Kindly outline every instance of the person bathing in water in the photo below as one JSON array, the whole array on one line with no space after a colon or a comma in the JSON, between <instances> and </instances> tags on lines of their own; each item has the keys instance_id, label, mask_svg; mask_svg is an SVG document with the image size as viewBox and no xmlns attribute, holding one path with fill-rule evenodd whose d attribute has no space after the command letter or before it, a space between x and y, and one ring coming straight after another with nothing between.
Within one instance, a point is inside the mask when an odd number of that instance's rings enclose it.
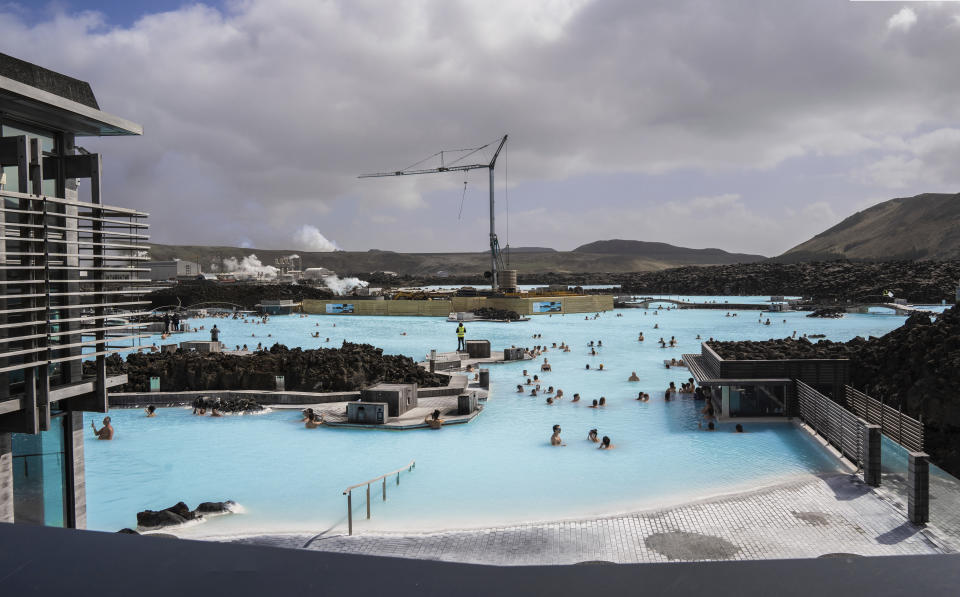
<instances>
[{"instance_id":1,"label":"person bathing in water","mask_svg":"<svg viewBox=\"0 0 960 597\"><path fill-rule=\"evenodd\" d=\"M91 423L91 427L98 440L112 440L114 436L114 430L111 424L111 418L108 416L102 420L103 426L101 429L97 430L92 420Z\"/></svg>"},{"instance_id":2,"label":"person bathing in water","mask_svg":"<svg viewBox=\"0 0 960 597\"><path fill-rule=\"evenodd\" d=\"M561 431L561 427L558 425L553 425L553 433L550 440L552 446L565 446L562 440L560 435Z\"/></svg>"},{"instance_id":3,"label":"person bathing in water","mask_svg":"<svg viewBox=\"0 0 960 597\"><path fill-rule=\"evenodd\" d=\"M600 440L598 436L598 430L596 429L591 429L588 434L587 439L592 442L595 443L599 443Z\"/></svg>"}]
</instances>

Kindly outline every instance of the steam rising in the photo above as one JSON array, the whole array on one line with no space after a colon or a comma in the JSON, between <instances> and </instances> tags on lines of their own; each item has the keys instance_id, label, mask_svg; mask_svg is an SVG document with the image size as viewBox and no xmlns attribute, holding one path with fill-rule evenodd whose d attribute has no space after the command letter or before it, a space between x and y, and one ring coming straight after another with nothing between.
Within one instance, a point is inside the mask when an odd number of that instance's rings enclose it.
<instances>
[{"instance_id":1,"label":"steam rising","mask_svg":"<svg viewBox=\"0 0 960 597\"><path fill-rule=\"evenodd\" d=\"M254 253L238 261L236 258L230 257L223 260L224 271L232 273L239 278L276 278L279 271L276 267L268 265L264 265Z\"/></svg>"},{"instance_id":2,"label":"steam rising","mask_svg":"<svg viewBox=\"0 0 960 597\"><path fill-rule=\"evenodd\" d=\"M335 242L328 239L321 233L317 227L310 225L303 225L295 233L293 239L297 247L303 250L318 252L333 252L338 248Z\"/></svg>"},{"instance_id":3,"label":"steam rising","mask_svg":"<svg viewBox=\"0 0 960 597\"><path fill-rule=\"evenodd\" d=\"M361 280L355 277L347 278L342 278L335 275L323 278L324 283L335 295L344 295L357 288L362 288L367 287L369 283Z\"/></svg>"}]
</instances>

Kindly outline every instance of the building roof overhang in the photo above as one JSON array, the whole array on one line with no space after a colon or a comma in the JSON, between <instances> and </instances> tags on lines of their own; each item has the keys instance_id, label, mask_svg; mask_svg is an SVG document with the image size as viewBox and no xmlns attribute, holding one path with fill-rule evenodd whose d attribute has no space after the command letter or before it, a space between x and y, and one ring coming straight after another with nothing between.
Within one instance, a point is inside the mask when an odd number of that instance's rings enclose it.
<instances>
[{"instance_id":1,"label":"building roof overhang","mask_svg":"<svg viewBox=\"0 0 960 597\"><path fill-rule=\"evenodd\" d=\"M80 136L110 136L143 135L143 127L139 124L107 113L97 109L0 75L0 105L3 111L18 119L39 124L47 128L51 127Z\"/></svg>"}]
</instances>

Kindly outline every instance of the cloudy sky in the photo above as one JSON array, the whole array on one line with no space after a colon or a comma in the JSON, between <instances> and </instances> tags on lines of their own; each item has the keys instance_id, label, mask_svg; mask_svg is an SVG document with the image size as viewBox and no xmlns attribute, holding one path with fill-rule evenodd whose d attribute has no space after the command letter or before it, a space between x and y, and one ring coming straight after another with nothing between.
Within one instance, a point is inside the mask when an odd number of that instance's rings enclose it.
<instances>
[{"instance_id":1,"label":"cloudy sky","mask_svg":"<svg viewBox=\"0 0 960 597\"><path fill-rule=\"evenodd\" d=\"M958 2L737 1L441 0L244 0L204 3L67 0L48 5L0 3L1 51L91 82L102 109L144 125L144 137L80 140L83 147L104 153L107 200L151 211L154 241L166 243L242 245L265 248L427 251L483 250L487 244L487 172L357 180L358 173L403 168L441 150L479 146L509 132L510 142L496 169L500 244L568 249L597 239L626 238L775 255L873 203L894 197L960 190L960 10Z\"/></svg>"}]
</instances>

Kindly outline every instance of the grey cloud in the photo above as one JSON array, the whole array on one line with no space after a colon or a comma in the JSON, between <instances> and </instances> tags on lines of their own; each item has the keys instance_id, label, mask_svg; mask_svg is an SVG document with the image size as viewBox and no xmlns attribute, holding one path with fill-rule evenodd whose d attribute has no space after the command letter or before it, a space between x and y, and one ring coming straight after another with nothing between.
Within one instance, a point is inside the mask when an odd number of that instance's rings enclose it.
<instances>
[{"instance_id":1,"label":"grey cloud","mask_svg":"<svg viewBox=\"0 0 960 597\"><path fill-rule=\"evenodd\" d=\"M305 222L347 248L461 249L466 226L483 247L483 221L437 231L433 223L445 221L424 198L441 189L454 196L464 180L459 175L358 182L360 172L401 167L437 150L490 140L503 132L511 132L510 175L512 184L609 173L652 175L679 170L740 173L746 181L757 169L774 169L799 156L869 156L869 164L936 172L942 185L960 182L921 148L892 150L892 138L907 146L925 129L948 128L960 118L960 29L954 24L955 7L917 5L915 24L891 32L887 22L901 7L890 3L729 1L607 2L309 2L249 0L221 11L197 5L146 17L128 29L109 29L93 14L62 14L30 28L11 15L0 18L0 34L27 59L90 81L105 109L145 124L145 138L84 142L107 155L107 191L118 201L152 211L157 241L230 244L249 238L257 247L283 246ZM530 226L531 245L612 237L618 223L596 218L613 229L583 230L573 204L552 204L550 225ZM767 235L737 249L773 253L806 239ZM721 245L737 225L735 217L703 230L702 245ZM866 166L851 174L870 196L886 183ZM751 215L763 200L744 195L737 208L760 224L770 216ZM526 211L551 203L550 197L524 197ZM822 202L813 184L809 204ZM741 192L727 185L713 194ZM680 215L657 211L666 222Z\"/></svg>"}]
</instances>

